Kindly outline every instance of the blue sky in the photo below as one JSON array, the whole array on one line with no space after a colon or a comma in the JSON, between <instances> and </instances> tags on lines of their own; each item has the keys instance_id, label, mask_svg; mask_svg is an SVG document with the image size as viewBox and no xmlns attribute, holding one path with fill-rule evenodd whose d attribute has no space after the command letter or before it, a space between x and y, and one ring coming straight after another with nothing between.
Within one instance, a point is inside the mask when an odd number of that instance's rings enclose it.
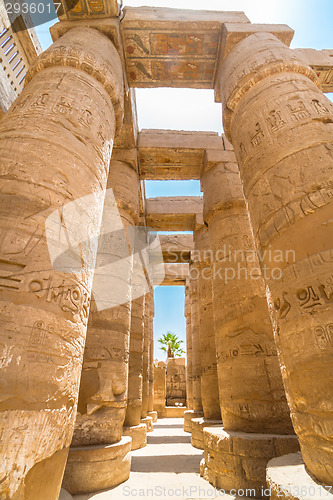
<instances>
[{"instance_id":1,"label":"blue sky","mask_svg":"<svg viewBox=\"0 0 333 500\"><path fill-rule=\"evenodd\" d=\"M131 6L148 5L158 7L165 7L216 10L243 10L253 23L287 24L296 31L291 47L298 48L333 49L333 0L207 0L203 2L199 0L124 0L124 5ZM140 129L146 128L213 131L222 132L221 105L214 103L213 91L188 89L138 89L137 94L137 101L139 124ZM155 358L164 359L165 355L158 347L157 339L168 330L172 331L185 341L186 325L184 315L184 287L155 287L155 316L154 320ZM149 197L179 195L200 195L199 181L157 182L147 182L146 190ZM53 22L37 27L37 33L44 49L48 47L52 41L48 31ZM333 94L328 96L333 102Z\"/></svg>"}]
</instances>

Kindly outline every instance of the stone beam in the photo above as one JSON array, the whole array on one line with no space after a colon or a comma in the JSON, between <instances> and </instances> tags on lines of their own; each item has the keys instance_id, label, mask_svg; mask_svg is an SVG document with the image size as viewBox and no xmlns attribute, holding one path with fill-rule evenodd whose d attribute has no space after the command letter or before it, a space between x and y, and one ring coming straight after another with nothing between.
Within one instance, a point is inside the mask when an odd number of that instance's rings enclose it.
<instances>
[{"instance_id":1,"label":"stone beam","mask_svg":"<svg viewBox=\"0 0 333 500\"><path fill-rule=\"evenodd\" d=\"M140 178L144 180L180 180L199 179L206 148L224 151L224 145L223 138L214 132L194 132L162 130L143 130L138 134L139 165Z\"/></svg>"},{"instance_id":2,"label":"stone beam","mask_svg":"<svg viewBox=\"0 0 333 500\"><path fill-rule=\"evenodd\" d=\"M194 228L197 214L202 215L203 208L202 199L201 197L159 197L146 200L146 220L147 226L159 231L192 231Z\"/></svg>"},{"instance_id":3,"label":"stone beam","mask_svg":"<svg viewBox=\"0 0 333 500\"><path fill-rule=\"evenodd\" d=\"M137 8L125 7L124 12L124 18L121 24L121 31L123 38L129 85L135 87L156 87L213 88L214 75L220 40L221 29L224 23L251 23L243 12L202 11L164 8L142 7Z\"/></svg>"},{"instance_id":4,"label":"stone beam","mask_svg":"<svg viewBox=\"0 0 333 500\"><path fill-rule=\"evenodd\" d=\"M333 49L316 50L314 49L295 49L294 52L306 62L306 64L310 65L317 75L318 76L321 89L324 93L328 93L333 92Z\"/></svg>"},{"instance_id":5,"label":"stone beam","mask_svg":"<svg viewBox=\"0 0 333 500\"><path fill-rule=\"evenodd\" d=\"M182 263L189 262L190 256L190 251L194 249L193 236L190 234L183 235L183 234L176 235L160 235L159 237L162 249L163 256L164 262L169 263Z\"/></svg>"},{"instance_id":6,"label":"stone beam","mask_svg":"<svg viewBox=\"0 0 333 500\"><path fill-rule=\"evenodd\" d=\"M74 20L72 21L83 19L100 19L113 17L117 17L119 14L119 2L116 0L61 0L61 6L58 12L58 16L60 20Z\"/></svg>"},{"instance_id":7,"label":"stone beam","mask_svg":"<svg viewBox=\"0 0 333 500\"><path fill-rule=\"evenodd\" d=\"M189 276L189 265L185 263L183 265L178 263L173 264L165 264L165 276L163 281L160 286L185 286L186 280Z\"/></svg>"}]
</instances>

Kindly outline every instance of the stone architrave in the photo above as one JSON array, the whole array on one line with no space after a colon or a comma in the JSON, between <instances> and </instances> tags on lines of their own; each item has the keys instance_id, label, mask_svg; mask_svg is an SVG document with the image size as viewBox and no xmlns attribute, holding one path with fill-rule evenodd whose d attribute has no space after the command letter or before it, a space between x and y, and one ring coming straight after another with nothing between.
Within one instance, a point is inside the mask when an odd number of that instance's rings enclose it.
<instances>
[{"instance_id":1,"label":"stone architrave","mask_svg":"<svg viewBox=\"0 0 333 500\"><path fill-rule=\"evenodd\" d=\"M235 150L253 227L257 247L262 257L261 265L269 292L269 303L288 401L295 430L299 439L303 458L307 468L320 482L333 486L333 408L332 289L333 233L330 228L332 219L333 121L333 104L320 92L317 74L271 33L256 33L235 45L222 63L216 84L220 89L223 102L225 131Z\"/></svg>"},{"instance_id":2,"label":"stone architrave","mask_svg":"<svg viewBox=\"0 0 333 500\"><path fill-rule=\"evenodd\" d=\"M2 499L20 498L57 500L74 426L93 275L93 264L97 248L97 239L92 239L81 271L68 274L54 267L50 260L45 231L45 219L56 211L63 214L63 224L72 222L64 219L67 205L84 197L94 200L94 212L89 212L92 204L83 207L78 221L81 227L87 225L94 235L98 235L102 214L104 197L114 136L121 127L123 112L123 86L121 61L115 48L108 38L92 29L79 27L73 29L40 55L27 74L25 88L0 123L1 205L1 254L0 258L1 280L1 363L0 472L0 495Z\"/></svg>"}]
</instances>

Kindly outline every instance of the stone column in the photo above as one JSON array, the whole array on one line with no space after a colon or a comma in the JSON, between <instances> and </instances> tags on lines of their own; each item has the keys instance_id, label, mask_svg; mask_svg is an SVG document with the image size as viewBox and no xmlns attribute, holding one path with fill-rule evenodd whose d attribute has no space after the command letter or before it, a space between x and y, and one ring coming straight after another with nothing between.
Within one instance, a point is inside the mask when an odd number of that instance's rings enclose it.
<instances>
[{"instance_id":1,"label":"stone column","mask_svg":"<svg viewBox=\"0 0 333 500\"><path fill-rule=\"evenodd\" d=\"M257 247L262 256L262 267L269 292L269 300L284 379L294 427L300 441L303 458L308 469L317 479L329 485L333 485L333 423L332 275L332 233L330 229L332 217L333 117L333 105L316 86L316 74L272 34L262 33L249 36L234 47L223 63L217 84L223 97L225 130L235 149L253 226Z\"/></svg>"},{"instance_id":2,"label":"stone column","mask_svg":"<svg viewBox=\"0 0 333 500\"><path fill-rule=\"evenodd\" d=\"M154 368L154 410L157 411L159 419L163 417L165 413L166 399L166 363L160 360Z\"/></svg>"},{"instance_id":3,"label":"stone column","mask_svg":"<svg viewBox=\"0 0 333 500\"><path fill-rule=\"evenodd\" d=\"M191 299L191 321L192 343L192 364L193 408L193 412L191 418L203 416L201 394L201 363L200 340L200 326L199 322L200 318L199 313L198 286L198 280L199 272L198 265L192 258L192 251L191 254L189 268Z\"/></svg>"},{"instance_id":4,"label":"stone column","mask_svg":"<svg viewBox=\"0 0 333 500\"><path fill-rule=\"evenodd\" d=\"M148 410L148 414L153 420L153 422L157 421L157 413L154 409L154 313L155 315L154 306L154 297L152 292L152 298L150 304L150 322L149 331L150 335L149 354L149 361L150 365L149 370L149 391Z\"/></svg>"},{"instance_id":5,"label":"stone column","mask_svg":"<svg viewBox=\"0 0 333 500\"><path fill-rule=\"evenodd\" d=\"M141 421L147 424L147 430L152 430L152 418L148 417L149 401L149 389L150 367L150 342L151 320L151 310L152 292L146 294L145 299L144 327L144 337L143 360L143 387L142 402Z\"/></svg>"},{"instance_id":6,"label":"stone column","mask_svg":"<svg viewBox=\"0 0 333 500\"><path fill-rule=\"evenodd\" d=\"M195 252L199 270L198 285L199 313L199 331L201 362L201 395L204 418L216 421L221 420L221 412L220 408L217 369L216 349L215 344L215 331L212 292L212 283L211 260L213 254L210 243L208 229L203 225L194 232Z\"/></svg>"},{"instance_id":7,"label":"stone column","mask_svg":"<svg viewBox=\"0 0 333 500\"><path fill-rule=\"evenodd\" d=\"M110 158L115 131L122 123L123 90L121 62L116 50L107 37L90 28L75 28L61 38L39 57L28 73L24 90L0 123L1 206L1 294L0 311L2 319L1 334L1 410L0 495L3 500L46 498L50 500L58 499L61 481L74 426L93 275L93 264L97 249L96 238L84 245L87 255L81 271L80 258L74 272L63 273L61 255L53 268L49 255L45 232L45 221L51 214L62 223L71 242L76 229L73 225L88 226L92 236L97 235L100 226ZM88 198L78 205L81 217L70 219L71 201ZM79 253L76 242L70 257Z\"/></svg>"},{"instance_id":8,"label":"stone column","mask_svg":"<svg viewBox=\"0 0 333 500\"><path fill-rule=\"evenodd\" d=\"M186 372L186 377L187 385L186 383L187 399L187 404L188 410L193 410L193 391L192 368L192 344L191 321L191 308L190 285L189 280L187 280L185 288L185 307L186 329L186 357L187 361Z\"/></svg>"},{"instance_id":9,"label":"stone column","mask_svg":"<svg viewBox=\"0 0 333 500\"><path fill-rule=\"evenodd\" d=\"M142 407L142 391L143 369L143 349L144 327L144 295L132 301L130 342L129 365L128 396L125 425L130 426L135 426L140 424Z\"/></svg>"},{"instance_id":10,"label":"stone column","mask_svg":"<svg viewBox=\"0 0 333 500\"><path fill-rule=\"evenodd\" d=\"M297 451L298 445L296 437L287 435L293 433L268 310L264 284L261 274L237 164L231 161L225 164L223 152L208 152L205 172L201 179L204 195L204 219L209 228L210 240L213 252L213 297L220 403L224 429L205 430L205 456L209 479L216 485L227 490L233 488L254 488L258 496L265 483L265 467L269 459L279 454ZM265 448L264 442L271 439L273 434L276 444ZM228 463L228 467L221 467L221 462ZM215 453L209 453L216 448Z\"/></svg>"},{"instance_id":11,"label":"stone column","mask_svg":"<svg viewBox=\"0 0 333 500\"><path fill-rule=\"evenodd\" d=\"M107 211L111 208L106 204L103 216L103 234L99 243L98 258L95 275L105 271L106 288L103 309L99 309L99 302L94 300L90 310L80 387L77 416L70 454L64 478L64 486L71 494L75 494L113 487L126 479L129 472L127 456L128 440L123 437L124 459L122 470L117 471L107 480L96 472L89 478L89 472L97 463L88 464L86 458L94 447L96 457L103 452L103 461L105 450L99 445L104 445L108 450L110 463L115 457L111 456L109 444L120 443L114 448L118 461L121 454L121 441L127 405L128 389L128 379L131 318L131 291L133 276L133 265L132 250L130 246L132 227L138 223L139 211L139 179L136 164L136 152L127 151L117 152L112 156L107 186L112 192L116 202L119 220ZM81 447L80 463L77 463L78 452L75 447ZM95 298L101 299L93 285Z\"/></svg>"}]
</instances>

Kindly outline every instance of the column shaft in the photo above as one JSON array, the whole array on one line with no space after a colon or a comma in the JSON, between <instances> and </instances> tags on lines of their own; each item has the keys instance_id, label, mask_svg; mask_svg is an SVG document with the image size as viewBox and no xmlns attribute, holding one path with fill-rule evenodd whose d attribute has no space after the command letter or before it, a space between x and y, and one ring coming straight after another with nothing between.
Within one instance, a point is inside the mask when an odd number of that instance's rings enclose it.
<instances>
[{"instance_id":1,"label":"column shaft","mask_svg":"<svg viewBox=\"0 0 333 500\"><path fill-rule=\"evenodd\" d=\"M185 288L185 306L186 328L186 357L187 361L186 372L186 379L187 383L186 385L187 397L187 408L192 411L193 407L193 386L192 363L192 343L191 320L191 307L190 284L188 279Z\"/></svg>"},{"instance_id":2,"label":"column shaft","mask_svg":"<svg viewBox=\"0 0 333 500\"><path fill-rule=\"evenodd\" d=\"M213 253L213 292L215 329L221 413L224 427L229 430L247 432L284 434L293 433L278 361L267 304L264 285L254 245L253 236L244 198L237 163L218 163L206 172L202 179L204 194L204 217L209 227L209 232Z\"/></svg>"},{"instance_id":3,"label":"column shaft","mask_svg":"<svg viewBox=\"0 0 333 500\"><path fill-rule=\"evenodd\" d=\"M199 340L201 360L201 395L204 417L207 419L217 420L221 419L221 412L220 408L217 369L216 349L215 344L215 332L212 291L211 255L212 253L210 242L208 229L204 226L202 226L194 232L195 252L197 254L199 275L198 280L199 321Z\"/></svg>"},{"instance_id":4,"label":"column shaft","mask_svg":"<svg viewBox=\"0 0 333 500\"><path fill-rule=\"evenodd\" d=\"M193 404L193 410L202 412L201 389L201 363L200 340L199 308L198 291L198 276L199 272L198 267L191 259L190 264L190 279L191 301L191 322L192 344L192 370Z\"/></svg>"},{"instance_id":5,"label":"column shaft","mask_svg":"<svg viewBox=\"0 0 333 500\"><path fill-rule=\"evenodd\" d=\"M96 239L89 242L89 235L98 235L112 147L116 127L121 127L123 90L121 61L116 50L107 37L90 28L75 28L66 34L39 57L27 75L25 89L0 123L0 199L1 254L0 267L2 276L0 309L2 320L0 339L2 364L0 382L2 398L0 408L1 457L0 462L0 497L5 500L12 499L58 498L61 481L74 426L93 275L93 264L97 248ZM73 246L73 252L79 252L75 238L76 225L89 227L88 240L83 241L85 263L73 272L60 264L71 255L57 246L58 263L51 264L45 233L46 218L52 214L59 221L58 234L62 226ZM69 216L74 205L80 211L75 219ZM87 197L85 202L73 204L83 197Z\"/></svg>"},{"instance_id":6,"label":"column shaft","mask_svg":"<svg viewBox=\"0 0 333 500\"><path fill-rule=\"evenodd\" d=\"M270 303L283 374L294 427L299 438L304 461L310 472L325 484L333 485L333 448L332 425L333 421L332 276L332 232L329 228L332 219L333 123L333 105L315 85L317 77L291 50L271 34L263 33L250 36L235 46L223 63L220 78L224 107L225 129L235 148L253 225L257 246L262 256L262 267L266 272L265 278L270 294Z\"/></svg>"}]
</instances>

